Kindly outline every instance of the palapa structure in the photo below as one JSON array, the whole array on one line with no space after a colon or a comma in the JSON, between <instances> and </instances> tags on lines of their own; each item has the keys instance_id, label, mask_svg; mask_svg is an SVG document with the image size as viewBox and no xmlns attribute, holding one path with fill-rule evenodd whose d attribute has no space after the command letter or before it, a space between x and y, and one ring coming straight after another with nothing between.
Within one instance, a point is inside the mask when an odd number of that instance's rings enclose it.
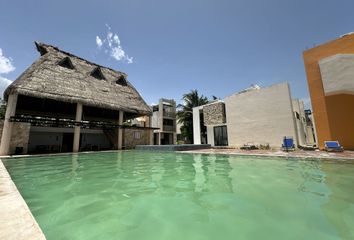
<instances>
[{"instance_id":1,"label":"palapa structure","mask_svg":"<svg viewBox=\"0 0 354 240\"><path fill-rule=\"evenodd\" d=\"M6 90L3 98L8 102L1 141L0 155L6 155L14 151L10 146L13 136L12 129L14 122L18 122L29 125L27 146L14 146L15 151L24 153L28 150L33 152L74 151L116 148L120 149L124 147L124 129L128 131L133 127L123 123L130 119L143 116L149 116L153 113L139 93L127 79L127 74L91 62L47 44L35 42L36 47L41 56L12 83ZM150 142L150 134L142 133L126 134L135 136L139 143L143 143L140 139L142 134L146 144ZM144 127L134 126L135 131L151 130L150 126L149 117L146 117ZM51 143L43 144L44 139Z\"/></svg>"}]
</instances>

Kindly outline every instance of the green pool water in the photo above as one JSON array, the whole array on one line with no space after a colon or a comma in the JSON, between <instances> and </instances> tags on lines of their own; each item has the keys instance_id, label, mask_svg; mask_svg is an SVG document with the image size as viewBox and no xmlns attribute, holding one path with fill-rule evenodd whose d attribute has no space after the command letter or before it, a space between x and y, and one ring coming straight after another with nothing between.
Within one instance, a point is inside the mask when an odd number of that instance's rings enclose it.
<instances>
[{"instance_id":1,"label":"green pool water","mask_svg":"<svg viewBox=\"0 0 354 240\"><path fill-rule=\"evenodd\" d=\"M24 158L3 160L4 164L46 236L48 240L67 239L74 240L78 239L161 240L180 240L291 239L354 239L354 164L346 163L244 157L217 155L124 151L119 152Z\"/></svg>"}]
</instances>

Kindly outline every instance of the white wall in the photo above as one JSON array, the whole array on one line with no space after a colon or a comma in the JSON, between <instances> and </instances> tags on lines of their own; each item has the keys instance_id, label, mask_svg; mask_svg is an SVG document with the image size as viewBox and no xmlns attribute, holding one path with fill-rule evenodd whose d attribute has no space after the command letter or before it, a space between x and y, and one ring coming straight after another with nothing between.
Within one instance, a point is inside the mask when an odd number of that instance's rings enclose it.
<instances>
[{"instance_id":1,"label":"white wall","mask_svg":"<svg viewBox=\"0 0 354 240\"><path fill-rule=\"evenodd\" d=\"M110 147L110 143L106 136L102 133L101 134L83 133L81 136L81 147L83 148L88 145L95 146L96 146L100 149L106 149Z\"/></svg>"},{"instance_id":2,"label":"white wall","mask_svg":"<svg viewBox=\"0 0 354 240\"><path fill-rule=\"evenodd\" d=\"M73 128L58 128L36 127L31 127L28 148L29 151L35 151L38 145L57 145L61 147L63 138L63 133L73 133ZM109 140L107 139L102 130L88 129L81 129L82 134L81 135L81 147L85 147L87 145L98 146L100 149L109 148L110 146Z\"/></svg>"},{"instance_id":3,"label":"white wall","mask_svg":"<svg viewBox=\"0 0 354 240\"><path fill-rule=\"evenodd\" d=\"M28 146L28 151L31 152L35 151L37 146L40 145L53 145L60 146L61 148L62 142L63 133L58 133L38 132L32 132L31 130L30 134Z\"/></svg>"},{"instance_id":4,"label":"white wall","mask_svg":"<svg viewBox=\"0 0 354 240\"><path fill-rule=\"evenodd\" d=\"M294 117L296 123L298 142L299 145L306 145L307 143L306 139L307 131L306 122L306 118L304 110L304 102L298 99L294 99L292 102L293 105ZM299 119L296 118L296 114L295 113L296 111L299 115Z\"/></svg>"},{"instance_id":5,"label":"white wall","mask_svg":"<svg viewBox=\"0 0 354 240\"><path fill-rule=\"evenodd\" d=\"M201 107L194 107L193 110L193 143L196 144L201 144L201 136L200 119L200 110L203 109L203 106L199 106Z\"/></svg>"},{"instance_id":6,"label":"white wall","mask_svg":"<svg viewBox=\"0 0 354 240\"><path fill-rule=\"evenodd\" d=\"M238 147L243 146L245 143L252 142L256 144L264 144L268 143L271 147L277 148L281 147L284 136L293 136L296 143L295 121L294 121L291 97L289 85L286 83L281 83L269 87L237 94L235 94L225 98L226 116L227 121L228 137L229 146Z\"/></svg>"},{"instance_id":7,"label":"white wall","mask_svg":"<svg viewBox=\"0 0 354 240\"><path fill-rule=\"evenodd\" d=\"M160 112L158 111L154 112L153 111L152 120L152 127L156 128L160 128L161 127L160 124Z\"/></svg>"},{"instance_id":8,"label":"white wall","mask_svg":"<svg viewBox=\"0 0 354 240\"><path fill-rule=\"evenodd\" d=\"M210 144L212 145L210 146L215 146L214 141L214 126L207 126L207 143Z\"/></svg>"},{"instance_id":9,"label":"white wall","mask_svg":"<svg viewBox=\"0 0 354 240\"><path fill-rule=\"evenodd\" d=\"M327 95L342 93L354 94L354 54L338 54L333 56L323 59L319 62L323 85L326 96Z\"/></svg>"}]
</instances>

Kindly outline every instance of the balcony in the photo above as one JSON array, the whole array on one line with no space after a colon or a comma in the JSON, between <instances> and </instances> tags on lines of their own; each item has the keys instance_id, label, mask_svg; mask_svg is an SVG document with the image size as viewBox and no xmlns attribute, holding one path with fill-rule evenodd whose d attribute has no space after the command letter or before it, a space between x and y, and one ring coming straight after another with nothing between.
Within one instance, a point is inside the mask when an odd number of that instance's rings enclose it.
<instances>
[{"instance_id":1,"label":"balcony","mask_svg":"<svg viewBox=\"0 0 354 240\"><path fill-rule=\"evenodd\" d=\"M175 126L171 126L165 125L163 127L163 131L174 132L176 131L176 127Z\"/></svg>"},{"instance_id":2,"label":"balcony","mask_svg":"<svg viewBox=\"0 0 354 240\"><path fill-rule=\"evenodd\" d=\"M164 110L163 115L163 117L174 118L176 117L176 113L174 112L165 112Z\"/></svg>"}]
</instances>

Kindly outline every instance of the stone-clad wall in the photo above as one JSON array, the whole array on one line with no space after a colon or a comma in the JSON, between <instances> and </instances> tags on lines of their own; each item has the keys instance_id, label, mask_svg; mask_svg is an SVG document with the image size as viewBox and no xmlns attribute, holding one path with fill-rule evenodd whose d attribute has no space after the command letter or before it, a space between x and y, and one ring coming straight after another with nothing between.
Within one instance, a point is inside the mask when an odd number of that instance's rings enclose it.
<instances>
[{"instance_id":1,"label":"stone-clad wall","mask_svg":"<svg viewBox=\"0 0 354 240\"><path fill-rule=\"evenodd\" d=\"M225 106L223 102L217 102L212 104L211 104L203 107L204 119L204 123L206 126L211 125L217 125L222 124L226 122L225 110Z\"/></svg>"},{"instance_id":2,"label":"stone-clad wall","mask_svg":"<svg viewBox=\"0 0 354 240\"><path fill-rule=\"evenodd\" d=\"M123 130L123 146L127 149L131 149L135 148L136 145L149 145L150 143L150 135L152 131L152 130L131 129L127 129L129 128ZM136 138L136 136L134 136L134 132L140 132L140 138ZM137 136L139 135L138 133Z\"/></svg>"},{"instance_id":3,"label":"stone-clad wall","mask_svg":"<svg viewBox=\"0 0 354 240\"><path fill-rule=\"evenodd\" d=\"M30 130L30 123L19 123L17 122L13 124L10 146L10 150L9 154L11 155L15 153L16 147L23 147L23 154L26 154L28 149L28 145ZM4 121L2 119L0 122L0 140L2 134Z\"/></svg>"}]
</instances>

